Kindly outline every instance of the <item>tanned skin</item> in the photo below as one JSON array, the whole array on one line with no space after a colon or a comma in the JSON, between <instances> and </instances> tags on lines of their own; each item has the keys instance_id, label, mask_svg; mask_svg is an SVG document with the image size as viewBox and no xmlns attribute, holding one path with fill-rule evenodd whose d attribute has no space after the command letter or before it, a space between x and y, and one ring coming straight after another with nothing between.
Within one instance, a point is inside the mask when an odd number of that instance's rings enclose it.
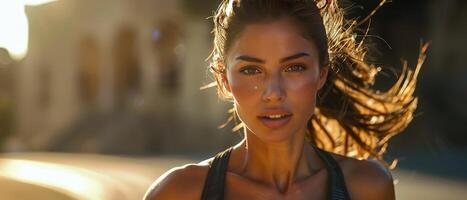
<instances>
[{"instance_id":1,"label":"tanned skin","mask_svg":"<svg viewBox=\"0 0 467 200\"><path fill-rule=\"evenodd\" d=\"M245 138L233 148L228 165L225 184L225 199L290 200L312 199L321 200L326 199L328 174L324 164L311 146L305 141L306 123L314 113L317 92L325 83L328 69L318 64L318 52L314 44L301 36L291 20L285 18L273 22L247 25L229 49L225 63L227 70L223 79L227 89L233 96L236 110L245 127ZM347 189L352 200L395 200L395 195L392 175L384 166L374 160L359 160L331 153L342 169ZM209 167L212 158L199 163L173 168L157 179L149 189L144 199L149 200L200 199ZM269 128L260 119L260 115L286 111L292 114L290 120L284 125L278 128Z\"/></svg>"}]
</instances>

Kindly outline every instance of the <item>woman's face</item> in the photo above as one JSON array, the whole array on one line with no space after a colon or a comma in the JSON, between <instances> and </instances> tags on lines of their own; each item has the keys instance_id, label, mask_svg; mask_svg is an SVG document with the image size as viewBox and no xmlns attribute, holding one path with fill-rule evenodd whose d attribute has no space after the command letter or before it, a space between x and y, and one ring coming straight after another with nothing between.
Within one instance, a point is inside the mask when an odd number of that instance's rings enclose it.
<instances>
[{"instance_id":1,"label":"woman's face","mask_svg":"<svg viewBox=\"0 0 467 200\"><path fill-rule=\"evenodd\" d=\"M268 23L247 25L233 42L227 53L225 62L227 69L223 79L228 91L232 94L235 107L240 118L245 125L248 131L254 134L264 142L279 142L287 140L297 133L304 133L306 129L306 124L314 112L317 91L323 86L327 73L327 68L320 69L318 52L313 42L304 38L292 22L286 18Z\"/></svg>"}]
</instances>

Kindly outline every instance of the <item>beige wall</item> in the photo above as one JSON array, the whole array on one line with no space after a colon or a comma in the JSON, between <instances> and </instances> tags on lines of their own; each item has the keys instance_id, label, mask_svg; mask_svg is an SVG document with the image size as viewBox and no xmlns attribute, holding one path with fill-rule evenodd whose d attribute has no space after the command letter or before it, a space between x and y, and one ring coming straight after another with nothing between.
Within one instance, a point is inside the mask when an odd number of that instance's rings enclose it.
<instances>
[{"instance_id":1,"label":"beige wall","mask_svg":"<svg viewBox=\"0 0 467 200\"><path fill-rule=\"evenodd\" d=\"M28 56L19 64L17 83L18 87L17 132L10 142L17 146L13 148L28 150L41 150L49 147L54 139L59 137L88 113L112 113L122 109L116 102L115 84L116 74L114 51L115 45L115 36L122 27L129 26L137 33L136 40L137 59L140 66L140 91L135 99L120 115L127 113L150 113L161 118L165 118L170 115L175 121L172 135L180 135L166 137L164 144L167 146L176 141L201 145L203 141L193 142L194 138L205 135L216 134L215 138L225 145L231 141L218 134L215 127L226 119L225 111L226 105L217 100L214 90L200 91L199 87L211 81L207 78L205 58L209 55L211 45L208 22L203 18L185 17L177 1L121 0L102 0L98 1L66 0L27 9L30 26L30 40ZM180 92L175 96L167 96L158 89L157 85L161 70L160 61L157 57L157 50L154 46L152 39L153 32L164 18L177 21L183 31L182 38L184 53L180 58L181 67L180 80ZM79 70L79 43L85 37L92 37L97 41L99 82L96 103L93 107L85 104L80 99ZM183 137L187 132L203 132L202 134ZM179 138L174 142L173 138Z\"/></svg>"}]
</instances>

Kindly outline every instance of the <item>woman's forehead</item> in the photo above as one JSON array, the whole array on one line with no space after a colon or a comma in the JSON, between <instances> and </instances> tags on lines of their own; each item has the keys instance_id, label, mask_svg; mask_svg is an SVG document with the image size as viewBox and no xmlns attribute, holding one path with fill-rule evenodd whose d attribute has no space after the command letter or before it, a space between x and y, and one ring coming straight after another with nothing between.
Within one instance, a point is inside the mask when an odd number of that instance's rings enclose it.
<instances>
[{"instance_id":1,"label":"woman's forehead","mask_svg":"<svg viewBox=\"0 0 467 200\"><path fill-rule=\"evenodd\" d=\"M233 61L230 59L243 55L248 55L268 60L275 59L279 59L299 53L306 53L312 56L316 56L317 52L314 44L308 39L304 38L296 26L289 20L279 20L266 23L259 23L246 25L242 32L235 38L227 54L228 60Z\"/></svg>"}]
</instances>

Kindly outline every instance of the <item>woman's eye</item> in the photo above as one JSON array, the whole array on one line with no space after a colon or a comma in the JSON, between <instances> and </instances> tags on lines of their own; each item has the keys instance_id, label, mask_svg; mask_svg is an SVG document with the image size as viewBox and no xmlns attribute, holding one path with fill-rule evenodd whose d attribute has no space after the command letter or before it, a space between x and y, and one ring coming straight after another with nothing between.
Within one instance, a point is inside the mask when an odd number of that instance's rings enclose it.
<instances>
[{"instance_id":1,"label":"woman's eye","mask_svg":"<svg viewBox=\"0 0 467 200\"><path fill-rule=\"evenodd\" d=\"M247 75L253 75L261 72L256 68L252 67L244 67L246 68L242 68L240 71L240 73Z\"/></svg>"},{"instance_id":2,"label":"woman's eye","mask_svg":"<svg viewBox=\"0 0 467 200\"><path fill-rule=\"evenodd\" d=\"M287 67L285 71L290 72L297 72L306 70L306 66L299 64L296 64L292 65L288 67Z\"/></svg>"}]
</instances>

